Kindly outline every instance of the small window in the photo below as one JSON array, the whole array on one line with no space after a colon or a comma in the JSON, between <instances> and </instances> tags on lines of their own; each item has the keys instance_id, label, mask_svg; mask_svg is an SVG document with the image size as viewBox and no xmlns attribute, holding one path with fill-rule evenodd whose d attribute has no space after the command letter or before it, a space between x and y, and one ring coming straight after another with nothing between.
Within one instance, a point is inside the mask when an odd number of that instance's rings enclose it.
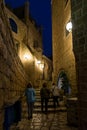
<instances>
[{"instance_id":1,"label":"small window","mask_svg":"<svg viewBox=\"0 0 87 130\"><path fill-rule=\"evenodd\" d=\"M10 25L13 32L17 33L17 25L15 21L11 18L9 18Z\"/></svg>"}]
</instances>

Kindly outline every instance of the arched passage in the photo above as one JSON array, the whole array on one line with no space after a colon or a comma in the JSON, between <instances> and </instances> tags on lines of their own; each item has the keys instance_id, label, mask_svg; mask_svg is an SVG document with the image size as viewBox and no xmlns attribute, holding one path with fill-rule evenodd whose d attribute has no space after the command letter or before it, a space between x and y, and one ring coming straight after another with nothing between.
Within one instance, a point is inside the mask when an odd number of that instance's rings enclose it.
<instances>
[{"instance_id":1,"label":"arched passage","mask_svg":"<svg viewBox=\"0 0 87 130\"><path fill-rule=\"evenodd\" d=\"M69 94L71 93L71 89L70 85L69 80L66 73L64 72L66 71L61 71L58 77L58 85L59 89L63 89L64 91L64 95Z\"/></svg>"}]
</instances>

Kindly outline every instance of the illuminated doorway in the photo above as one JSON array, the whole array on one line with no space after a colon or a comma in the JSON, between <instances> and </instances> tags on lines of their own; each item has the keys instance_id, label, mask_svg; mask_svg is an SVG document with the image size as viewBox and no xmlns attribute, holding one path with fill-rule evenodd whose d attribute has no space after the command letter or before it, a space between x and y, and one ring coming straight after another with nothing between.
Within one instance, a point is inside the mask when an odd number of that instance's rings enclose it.
<instances>
[{"instance_id":1,"label":"illuminated doorway","mask_svg":"<svg viewBox=\"0 0 87 130\"><path fill-rule=\"evenodd\" d=\"M68 95L67 94L69 95L71 93L71 89L70 85L69 80L65 72L63 71L61 71L58 78L58 85L59 89L63 89L64 93L64 95Z\"/></svg>"}]
</instances>

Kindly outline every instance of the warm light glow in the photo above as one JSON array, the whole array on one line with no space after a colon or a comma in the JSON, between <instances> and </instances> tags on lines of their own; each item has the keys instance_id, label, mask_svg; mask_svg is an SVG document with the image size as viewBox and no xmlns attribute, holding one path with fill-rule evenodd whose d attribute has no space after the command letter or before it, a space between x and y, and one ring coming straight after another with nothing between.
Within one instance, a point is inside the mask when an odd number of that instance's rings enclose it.
<instances>
[{"instance_id":1,"label":"warm light glow","mask_svg":"<svg viewBox=\"0 0 87 130\"><path fill-rule=\"evenodd\" d=\"M26 60L27 62L27 60L31 61L33 59L31 54L27 53L26 52L23 56L24 60Z\"/></svg>"},{"instance_id":2,"label":"warm light glow","mask_svg":"<svg viewBox=\"0 0 87 130\"><path fill-rule=\"evenodd\" d=\"M29 55L25 54L24 56L25 60L28 60L29 59Z\"/></svg>"},{"instance_id":3,"label":"warm light glow","mask_svg":"<svg viewBox=\"0 0 87 130\"><path fill-rule=\"evenodd\" d=\"M37 61L37 64L40 64L41 62L42 61Z\"/></svg>"},{"instance_id":4,"label":"warm light glow","mask_svg":"<svg viewBox=\"0 0 87 130\"><path fill-rule=\"evenodd\" d=\"M72 30L72 22L68 22L66 26L67 31L71 32Z\"/></svg>"},{"instance_id":5,"label":"warm light glow","mask_svg":"<svg viewBox=\"0 0 87 130\"><path fill-rule=\"evenodd\" d=\"M44 64L42 64L44 63L40 64L41 69L45 68L44 67Z\"/></svg>"}]
</instances>

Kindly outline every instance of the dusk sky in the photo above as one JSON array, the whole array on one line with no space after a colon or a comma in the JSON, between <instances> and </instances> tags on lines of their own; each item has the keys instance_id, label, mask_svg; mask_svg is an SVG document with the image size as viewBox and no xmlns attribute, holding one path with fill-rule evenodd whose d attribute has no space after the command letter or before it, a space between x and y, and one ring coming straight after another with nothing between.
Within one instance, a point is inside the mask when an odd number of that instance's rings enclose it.
<instances>
[{"instance_id":1,"label":"dusk sky","mask_svg":"<svg viewBox=\"0 0 87 130\"><path fill-rule=\"evenodd\" d=\"M51 24L51 0L29 0L29 3L30 13L32 17L33 18L34 18L37 24L42 26L43 30L43 50L45 51L42 53L48 57L51 57L52 55L52 38L51 38L52 36L51 27L52 29ZM25 2L27 0L5 0L5 3L9 4L12 8L14 8L22 6Z\"/></svg>"}]
</instances>

